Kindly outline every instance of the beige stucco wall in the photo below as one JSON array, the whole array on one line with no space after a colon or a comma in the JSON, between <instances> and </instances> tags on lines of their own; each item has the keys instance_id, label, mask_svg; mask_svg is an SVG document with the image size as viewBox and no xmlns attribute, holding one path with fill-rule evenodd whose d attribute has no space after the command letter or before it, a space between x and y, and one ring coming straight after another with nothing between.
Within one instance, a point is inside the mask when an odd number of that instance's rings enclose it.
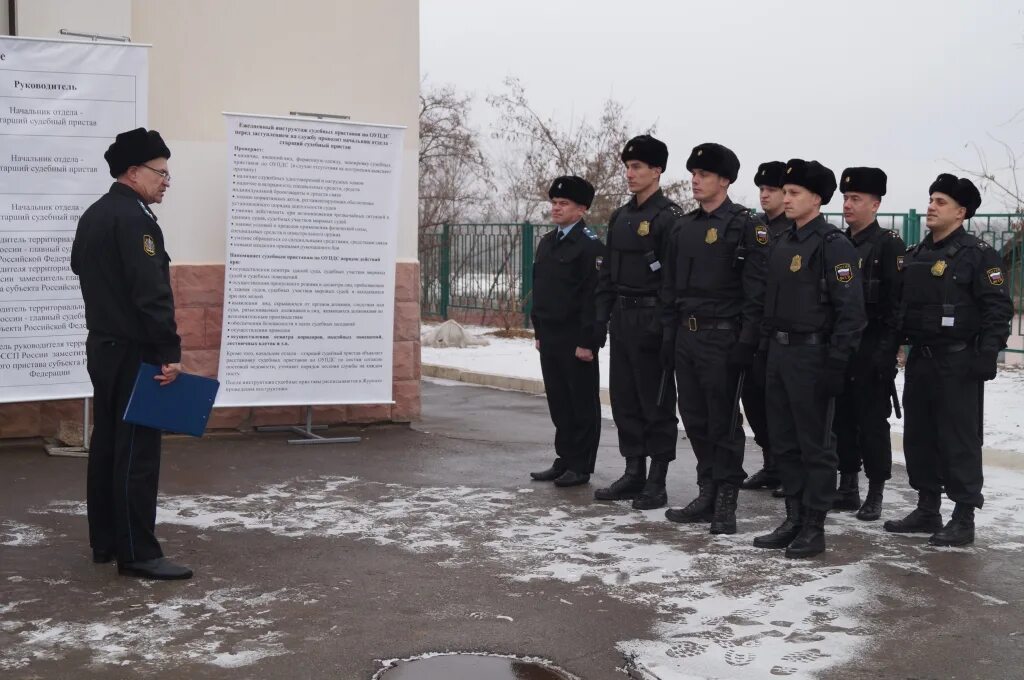
<instances>
[{"instance_id":1,"label":"beige stucco wall","mask_svg":"<svg viewBox=\"0 0 1024 680\"><path fill-rule=\"evenodd\" d=\"M150 127L160 130L172 150L171 168L174 180L164 204L157 208L175 264L224 262L227 178L222 111L286 115L292 110L349 115L355 121L407 125L400 209L398 259L414 262L416 253L419 44L419 6L413 0L70 0L19 0L17 7L18 35L57 38L60 29L130 36L134 42L150 44Z\"/></svg>"}]
</instances>

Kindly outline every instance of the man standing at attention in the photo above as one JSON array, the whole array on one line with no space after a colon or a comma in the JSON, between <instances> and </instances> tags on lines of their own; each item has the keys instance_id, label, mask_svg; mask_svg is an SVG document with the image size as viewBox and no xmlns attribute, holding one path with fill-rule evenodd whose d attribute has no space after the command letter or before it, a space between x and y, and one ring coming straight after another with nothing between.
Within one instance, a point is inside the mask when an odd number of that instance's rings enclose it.
<instances>
[{"instance_id":1,"label":"man standing at attention","mask_svg":"<svg viewBox=\"0 0 1024 680\"><path fill-rule=\"evenodd\" d=\"M610 394L613 417L617 428L620 452L626 462L624 475L606 488L595 491L596 500L632 499L634 509L655 509L668 503L665 481L669 463L674 460L678 433L675 412L675 388L671 373L672 356L663 352L659 300L664 250L672 225L683 213L677 205L664 196L660 188L660 178L667 165L668 151L665 143L648 135L641 135L628 141L621 154L632 199L613 213L609 223L606 256L599 273L596 315L599 327L604 328L610 321ZM650 472L646 469L648 457L651 461Z\"/></svg>"},{"instance_id":2,"label":"man standing at attention","mask_svg":"<svg viewBox=\"0 0 1024 680\"><path fill-rule=\"evenodd\" d=\"M820 215L821 206L831 200L837 186L833 172L816 161L791 159L786 166L784 210L795 226L774 244L769 257L763 327L768 345L766 398L772 446L777 459L786 501L786 518L775 531L754 539L755 547L786 549L786 557L809 557L825 551L824 521L834 499L838 463L832 426L835 398L844 390L847 365L857 347L866 320L856 252L848 239Z\"/></svg>"},{"instance_id":3,"label":"man standing at attention","mask_svg":"<svg viewBox=\"0 0 1024 680\"><path fill-rule=\"evenodd\" d=\"M727 191L737 177L741 164L733 151L719 144L706 142L693 149L685 165L692 174L691 186L699 207L678 220L669 238L662 278L662 308L665 340L673 349L680 416L696 457L698 496L684 508L665 511L668 520L693 523L710 521L712 534L735 534L738 486L744 479L743 462L745 439L739 416L738 391L742 374L752 366L761 335L765 263L769 242L769 230L749 210L731 201Z\"/></svg>"},{"instance_id":4,"label":"man standing at attention","mask_svg":"<svg viewBox=\"0 0 1024 680\"><path fill-rule=\"evenodd\" d=\"M962 546L975 541L974 513L983 505L982 439L984 382L996 377L998 352L1005 348L1014 312L999 253L965 229L963 222L973 216L981 202L980 193L970 180L943 173L931 184L926 223L930 233L907 253L903 269L904 283L900 314L902 331L911 346L906 368L904 448L910 485L918 492L918 507L903 519L885 522L884 529L896 533L930 533L929 544L937 546ZM942 491L956 504L949 522L943 527L940 508Z\"/></svg>"},{"instance_id":5,"label":"man standing at attention","mask_svg":"<svg viewBox=\"0 0 1024 680\"><path fill-rule=\"evenodd\" d=\"M88 208L79 220L71 255L71 267L80 279L87 326L87 366L93 387L94 423L88 462L87 500L90 541L94 563L104 563L117 559L119 574L155 579L188 579L193 571L165 559L155 533L157 491L160 463L161 431L122 421L141 362L160 365L163 371L154 378L163 385L173 382L181 370L181 353L163 233L149 205L161 202L170 182L168 167L170 152L158 132L139 128L119 134L104 156L115 181L107 193Z\"/></svg>"},{"instance_id":6,"label":"man standing at attention","mask_svg":"<svg viewBox=\"0 0 1024 680\"><path fill-rule=\"evenodd\" d=\"M586 225L583 218L595 195L593 186L579 176L563 176L555 179L548 192L551 203L551 219L557 228L544 236L538 244L533 273L533 297L531 318L535 331L549 411L555 428L555 450L557 457L549 469L530 474L536 481L553 481L556 486L569 487L587 483L594 468L600 435L601 423L599 387L598 349L604 344L605 331L597 332L595 325L594 299L598 270L603 260L604 246Z\"/></svg>"},{"instance_id":7,"label":"man standing at attention","mask_svg":"<svg viewBox=\"0 0 1024 680\"><path fill-rule=\"evenodd\" d=\"M854 167L843 170L840 183L843 199L843 216L848 227L846 234L857 251L868 321L857 351L852 358L845 390L837 399L834 429L837 439L840 480L833 508L839 510L854 510L858 519L868 521L880 518L885 481L891 477L892 454L888 419L892 411L891 396L895 394L896 358L898 350L898 314L902 263L906 249L903 240L891 230L882 230L876 219L882 196L886 193L887 176L881 169L868 167ZM858 476L862 461L870 485L865 501L861 504Z\"/></svg>"}]
</instances>

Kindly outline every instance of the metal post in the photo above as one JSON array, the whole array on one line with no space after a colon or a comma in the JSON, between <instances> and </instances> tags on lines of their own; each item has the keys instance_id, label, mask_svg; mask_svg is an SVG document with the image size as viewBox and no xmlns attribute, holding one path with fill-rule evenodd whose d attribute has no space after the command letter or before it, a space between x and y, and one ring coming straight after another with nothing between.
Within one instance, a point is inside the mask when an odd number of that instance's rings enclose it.
<instances>
[{"instance_id":1,"label":"metal post","mask_svg":"<svg viewBox=\"0 0 1024 680\"><path fill-rule=\"evenodd\" d=\"M295 426L264 426L255 429L260 432L292 432L303 438L287 440L289 444L319 444L342 443L356 443L361 441L361 437L323 437L315 433L314 430L323 430L328 428L324 425L316 426L312 425L312 406L306 406L305 427Z\"/></svg>"},{"instance_id":2,"label":"metal post","mask_svg":"<svg viewBox=\"0 0 1024 680\"><path fill-rule=\"evenodd\" d=\"M532 294L534 251L534 225L528 222L523 222L521 232L521 289L520 293L524 318L524 327L530 328L530 317L532 309Z\"/></svg>"},{"instance_id":3,"label":"metal post","mask_svg":"<svg viewBox=\"0 0 1024 680\"><path fill-rule=\"evenodd\" d=\"M921 238L920 229L920 217L915 209L910 209L905 219L905 227L904 240L907 245L913 245L919 243Z\"/></svg>"},{"instance_id":4,"label":"metal post","mask_svg":"<svg viewBox=\"0 0 1024 680\"><path fill-rule=\"evenodd\" d=\"M440 246L440 270L439 274L440 282L440 291L439 312L442 319L447 321L449 307L451 287L451 256L450 225L445 223L442 228L442 234Z\"/></svg>"}]
</instances>

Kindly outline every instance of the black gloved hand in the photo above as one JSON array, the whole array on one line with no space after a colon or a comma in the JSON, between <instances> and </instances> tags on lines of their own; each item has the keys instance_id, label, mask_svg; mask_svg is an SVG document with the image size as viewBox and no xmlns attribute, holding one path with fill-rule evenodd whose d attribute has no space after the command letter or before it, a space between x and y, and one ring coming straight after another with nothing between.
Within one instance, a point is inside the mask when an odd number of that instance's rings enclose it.
<instances>
[{"instance_id":1,"label":"black gloved hand","mask_svg":"<svg viewBox=\"0 0 1024 680\"><path fill-rule=\"evenodd\" d=\"M727 360L729 365L734 368L739 369L749 369L754 363L754 359L757 348L753 343L738 342L732 347Z\"/></svg>"},{"instance_id":2,"label":"black gloved hand","mask_svg":"<svg viewBox=\"0 0 1024 680\"><path fill-rule=\"evenodd\" d=\"M595 346L602 348L606 345L608 333L608 322L604 321L596 321L593 326L593 330Z\"/></svg>"},{"instance_id":3,"label":"black gloved hand","mask_svg":"<svg viewBox=\"0 0 1024 680\"><path fill-rule=\"evenodd\" d=\"M835 397L839 395L844 391L846 382L847 360L830 356L826 361L822 372L816 384L816 391L819 397L826 399Z\"/></svg>"},{"instance_id":4,"label":"black gloved hand","mask_svg":"<svg viewBox=\"0 0 1024 680\"><path fill-rule=\"evenodd\" d=\"M997 352L978 352L971 358L970 372L972 376L980 380L985 381L991 380L995 378L997 373Z\"/></svg>"},{"instance_id":5,"label":"black gloved hand","mask_svg":"<svg viewBox=\"0 0 1024 680\"><path fill-rule=\"evenodd\" d=\"M662 368L666 370L671 370L674 368L675 356L675 334L669 331L665 331L662 336L662 341L659 353L659 358Z\"/></svg>"}]
</instances>

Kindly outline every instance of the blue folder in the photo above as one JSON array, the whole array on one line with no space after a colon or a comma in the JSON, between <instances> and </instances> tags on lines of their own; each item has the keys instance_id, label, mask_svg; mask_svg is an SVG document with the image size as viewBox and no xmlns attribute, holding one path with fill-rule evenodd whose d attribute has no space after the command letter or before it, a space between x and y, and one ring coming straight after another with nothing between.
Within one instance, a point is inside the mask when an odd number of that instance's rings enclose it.
<instances>
[{"instance_id":1,"label":"blue folder","mask_svg":"<svg viewBox=\"0 0 1024 680\"><path fill-rule=\"evenodd\" d=\"M159 366L142 362L136 378L133 390L123 417L125 422L176 433L181 433L199 437L204 433L220 384L217 380L187 373L180 373L172 383L164 386L153 378L162 372Z\"/></svg>"}]
</instances>

